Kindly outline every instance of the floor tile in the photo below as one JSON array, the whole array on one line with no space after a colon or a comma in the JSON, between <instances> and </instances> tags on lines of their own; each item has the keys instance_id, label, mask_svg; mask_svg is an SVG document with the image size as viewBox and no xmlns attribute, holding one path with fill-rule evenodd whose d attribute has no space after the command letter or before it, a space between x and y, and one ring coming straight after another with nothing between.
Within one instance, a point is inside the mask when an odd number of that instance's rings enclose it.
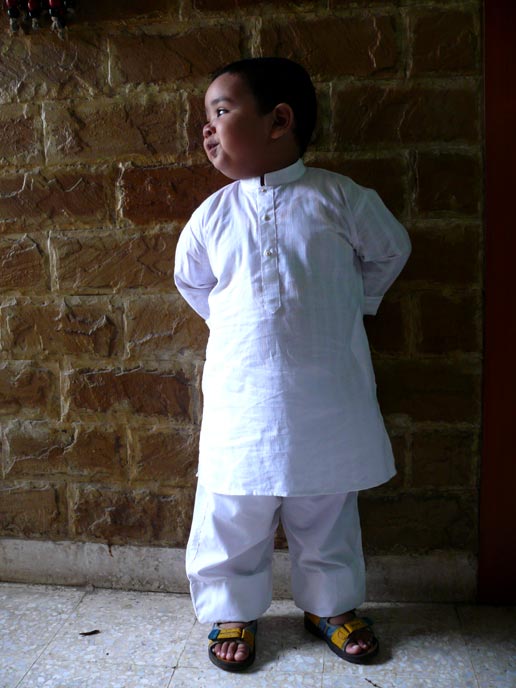
<instances>
[{"instance_id":1,"label":"floor tile","mask_svg":"<svg viewBox=\"0 0 516 688\"><path fill-rule=\"evenodd\" d=\"M187 669L178 668L174 674L169 688L212 688L216 687L235 688L321 688L322 677L319 675L276 672L272 674L265 671L248 671L243 675L224 672L215 667L213 668L200 669L194 673Z\"/></svg>"},{"instance_id":2,"label":"floor tile","mask_svg":"<svg viewBox=\"0 0 516 688\"><path fill-rule=\"evenodd\" d=\"M104 662L67 662L44 659L30 671L18 688L167 688L174 670L152 665L137 665L129 663L112 664Z\"/></svg>"},{"instance_id":3,"label":"floor tile","mask_svg":"<svg viewBox=\"0 0 516 688\"><path fill-rule=\"evenodd\" d=\"M29 659L26 658L22 659L3 656L2 663L0 666L0 688L16 688L29 669L33 662Z\"/></svg>"},{"instance_id":4,"label":"floor tile","mask_svg":"<svg viewBox=\"0 0 516 688\"><path fill-rule=\"evenodd\" d=\"M442 675L436 676L434 671L434 675L425 677L419 676L409 676L395 675L388 677L383 676L375 680L363 676L343 677L341 675L327 674L323 676L322 688L478 688L477 683Z\"/></svg>"},{"instance_id":5,"label":"floor tile","mask_svg":"<svg viewBox=\"0 0 516 688\"><path fill-rule=\"evenodd\" d=\"M17 684L48 645L69 616L79 604L84 595L84 590L40 586L34 587L9 584L0 584L0 680L0 688L10 688Z\"/></svg>"}]
</instances>

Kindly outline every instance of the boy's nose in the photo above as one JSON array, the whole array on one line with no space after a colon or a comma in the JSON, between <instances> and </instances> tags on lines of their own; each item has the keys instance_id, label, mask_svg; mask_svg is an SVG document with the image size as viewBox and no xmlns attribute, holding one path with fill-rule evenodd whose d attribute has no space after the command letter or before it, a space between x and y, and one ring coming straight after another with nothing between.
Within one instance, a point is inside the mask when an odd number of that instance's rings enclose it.
<instances>
[{"instance_id":1,"label":"boy's nose","mask_svg":"<svg viewBox=\"0 0 516 688\"><path fill-rule=\"evenodd\" d=\"M203 125L203 137L206 138L210 136L214 131L214 128L213 128L211 123L209 122Z\"/></svg>"}]
</instances>

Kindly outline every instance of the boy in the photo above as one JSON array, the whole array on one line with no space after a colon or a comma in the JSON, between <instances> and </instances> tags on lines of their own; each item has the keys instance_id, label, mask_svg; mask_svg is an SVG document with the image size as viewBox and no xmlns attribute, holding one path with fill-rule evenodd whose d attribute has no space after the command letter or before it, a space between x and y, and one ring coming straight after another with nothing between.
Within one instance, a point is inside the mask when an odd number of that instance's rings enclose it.
<instances>
[{"instance_id":1,"label":"boy","mask_svg":"<svg viewBox=\"0 0 516 688\"><path fill-rule=\"evenodd\" d=\"M257 618L267 610L272 598L271 568L274 533L281 517L290 548L293 601L305 612L305 628L324 639L332 651L349 662L364 663L378 652L378 642L367 623L353 613L365 598L365 577L356 492L386 482L395 473L391 448L377 404L375 383L363 321L364 313L375 314L383 295L402 269L411 249L407 234L374 193L337 174L304 166L301 158L312 135L316 116L316 95L309 76L301 66L283 58L256 58L233 63L216 72L205 98L207 121L203 129L205 153L214 167L235 182L212 194L195 212L180 237L176 257L176 285L186 300L206 321L210 329L203 379L204 405L196 502L186 558L193 603L199 621L215 623L209 637L209 660L226 671L240 671L253 664Z\"/></svg>"}]
</instances>

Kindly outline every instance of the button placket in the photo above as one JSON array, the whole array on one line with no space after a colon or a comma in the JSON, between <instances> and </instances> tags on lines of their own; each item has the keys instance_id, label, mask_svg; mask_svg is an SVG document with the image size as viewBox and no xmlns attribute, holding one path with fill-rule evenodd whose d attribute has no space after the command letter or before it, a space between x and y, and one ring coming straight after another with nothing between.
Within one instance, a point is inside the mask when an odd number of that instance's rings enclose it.
<instances>
[{"instance_id":1,"label":"button placket","mask_svg":"<svg viewBox=\"0 0 516 688\"><path fill-rule=\"evenodd\" d=\"M281 305L280 296L277 239L274 215L274 190L266 187L261 187L258 197L258 214L261 256L261 268L263 301L266 311L273 313L277 311Z\"/></svg>"}]
</instances>

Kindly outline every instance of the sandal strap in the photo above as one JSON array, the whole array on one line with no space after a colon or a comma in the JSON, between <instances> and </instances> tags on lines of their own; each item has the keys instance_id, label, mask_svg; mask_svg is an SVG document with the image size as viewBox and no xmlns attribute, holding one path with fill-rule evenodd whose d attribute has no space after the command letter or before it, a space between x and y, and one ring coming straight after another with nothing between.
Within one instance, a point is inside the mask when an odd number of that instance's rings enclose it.
<instances>
[{"instance_id":1,"label":"sandal strap","mask_svg":"<svg viewBox=\"0 0 516 688\"><path fill-rule=\"evenodd\" d=\"M243 628L234 627L232 628L220 628L215 624L208 636L211 645L213 644L231 640L246 644L250 649L254 648L256 628L256 623L254 622Z\"/></svg>"},{"instance_id":2,"label":"sandal strap","mask_svg":"<svg viewBox=\"0 0 516 688\"><path fill-rule=\"evenodd\" d=\"M349 641L353 633L360 630L369 628L369 625L361 619L357 618L344 624L337 626L335 631L331 634L330 639L335 645L341 649L343 649Z\"/></svg>"}]
</instances>

